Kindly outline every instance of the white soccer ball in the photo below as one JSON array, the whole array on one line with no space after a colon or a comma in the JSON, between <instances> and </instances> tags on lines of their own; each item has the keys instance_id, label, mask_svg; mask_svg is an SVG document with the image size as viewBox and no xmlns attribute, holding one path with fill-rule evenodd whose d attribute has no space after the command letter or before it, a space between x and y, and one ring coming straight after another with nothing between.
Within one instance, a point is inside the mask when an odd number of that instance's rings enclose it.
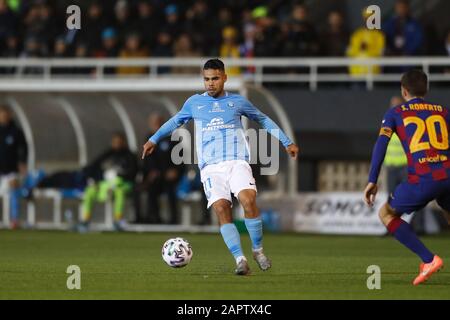
<instances>
[{"instance_id":1,"label":"white soccer ball","mask_svg":"<svg viewBox=\"0 0 450 320\"><path fill-rule=\"evenodd\" d=\"M178 237L167 240L164 244L162 248L162 257L165 262L171 267L178 268L186 266L191 260L193 255L193 251L191 245L183 238Z\"/></svg>"}]
</instances>

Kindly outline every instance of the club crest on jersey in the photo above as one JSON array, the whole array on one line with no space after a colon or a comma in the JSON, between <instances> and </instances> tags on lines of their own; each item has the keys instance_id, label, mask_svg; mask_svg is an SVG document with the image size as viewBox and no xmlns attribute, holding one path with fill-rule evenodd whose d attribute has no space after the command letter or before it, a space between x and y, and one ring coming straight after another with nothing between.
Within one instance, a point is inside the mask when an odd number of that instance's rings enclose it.
<instances>
[{"instance_id":1,"label":"club crest on jersey","mask_svg":"<svg viewBox=\"0 0 450 320\"><path fill-rule=\"evenodd\" d=\"M225 112L225 110L221 109L219 102L214 102L213 105L212 110L209 112Z\"/></svg>"},{"instance_id":2,"label":"club crest on jersey","mask_svg":"<svg viewBox=\"0 0 450 320\"><path fill-rule=\"evenodd\" d=\"M229 108L234 108L234 103L232 102L228 102L228 104L227 104Z\"/></svg>"}]
</instances>

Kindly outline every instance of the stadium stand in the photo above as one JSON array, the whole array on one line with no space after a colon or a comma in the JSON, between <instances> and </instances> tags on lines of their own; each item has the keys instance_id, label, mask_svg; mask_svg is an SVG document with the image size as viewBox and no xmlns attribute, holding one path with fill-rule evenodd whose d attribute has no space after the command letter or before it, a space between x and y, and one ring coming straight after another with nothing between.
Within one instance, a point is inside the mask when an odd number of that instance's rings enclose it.
<instances>
[{"instance_id":1,"label":"stadium stand","mask_svg":"<svg viewBox=\"0 0 450 320\"><path fill-rule=\"evenodd\" d=\"M210 2L202 0L183 1L131 0L90 1L0 0L0 100L11 106L25 133L30 148L29 169L50 173L63 170L77 170L97 156L100 149L109 143L110 135L117 130L125 132L131 150L138 152L147 134L146 116L155 110L166 116L174 115L189 94L202 90L199 73L206 56L219 56L224 58L230 78L227 88L246 96L296 138L302 150L302 157L297 163L289 161L282 152L280 172L276 177L256 177L266 199L299 192L359 191L365 183L369 158L378 124L374 119L380 119L392 95L396 93L400 74L409 67L420 68L428 72L433 90L431 97L450 105L446 91L450 82L450 26L442 13L450 10L448 1L431 1L425 6L423 1L377 1L383 8L383 30L376 33L386 41L374 55L368 54L361 44L362 11L365 1L340 1L322 0L321 6L315 6L313 1L233 1ZM27 218L30 225L45 221L61 226L69 212L78 213L78 203L81 193L50 189L34 192L35 201L28 201ZM397 23L401 16L423 35L419 44L411 44L411 38L405 37L401 46L397 43L399 36L391 26ZM199 219L191 214L198 211L198 192L183 202L183 228L191 228ZM69 30L65 27L66 7L70 4L80 5L83 14L81 30ZM111 202L94 215L94 221L111 226ZM132 210L127 210L129 220L133 219ZM364 68L354 73L355 66ZM144 230L142 226L135 226L135 230ZM149 230L158 230L158 226L151 226ZM132 209L131 200L126 207Z\"/></svg>"}]
</instances>

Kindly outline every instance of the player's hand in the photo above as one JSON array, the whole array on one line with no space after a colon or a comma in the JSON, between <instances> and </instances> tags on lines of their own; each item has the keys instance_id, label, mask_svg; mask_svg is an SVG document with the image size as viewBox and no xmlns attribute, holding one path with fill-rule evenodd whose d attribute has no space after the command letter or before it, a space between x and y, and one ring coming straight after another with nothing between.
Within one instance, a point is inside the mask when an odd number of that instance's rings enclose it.
<instances>
[{"instance_id":1,"label":"player's hand","mask_svg":"<svg viewBox=\"0 0 450 320\"><path fill-rule=\"evenodd\" d=\"M299 147L295 144L290 144L286 149L287 153L295 160L297 159L299 151Z\"/></svg>"},{"instance_id":2,"label":"player's hand","mask_svg":"<svg viewBox=\"0 0 450 320\"><path fill-rule=\"evenodd\" d=\"M142 158L143 160L146 156L151 154L154 150L156 146L157 145L150 141L148 141L143 145L143 149Z\"/></svg>"},{"instance_id":3,"label":"player's hand","mask_svg":"<svg viewBox=\"0 0 450 320\"><path fill-rule=\"evenodd\" d=\"M370 207L372 207L374 204L376 196L378 189L377 185L374 183L369 183L366 188L364 192L364 199L366 204Z\"/></svg>"}]
</instances>

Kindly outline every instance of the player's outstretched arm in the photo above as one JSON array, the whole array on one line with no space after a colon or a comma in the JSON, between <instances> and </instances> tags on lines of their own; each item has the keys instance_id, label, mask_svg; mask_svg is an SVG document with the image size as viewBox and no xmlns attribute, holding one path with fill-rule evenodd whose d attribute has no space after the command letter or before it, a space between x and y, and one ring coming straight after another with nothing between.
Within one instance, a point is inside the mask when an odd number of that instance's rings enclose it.
<instances>
[{"instance_id":1,"label":"player's outstretched arm","mask_svg":"<svg viewBox=\"0 0 450 320\"><path fill-rule=\"evenodd\" d=\"M374 204L377 192L378 192L378 189L377 184L370 182L369 182L364 192L364 200L366 204L370 207L372 207Z\"/></svg>"},{"instance_id":2,"label":"player's outstretched arm","mask_svg":"<svg viewBox=\"0 0 450 320\"><path fill-rule=\"evenodd\" d=\"M293 151L297 150L296 152L298 155L298 148L271 118L266 115L254 106L251 102L245 99L243 105L241 106L242 110L242 114L254 121L258 123L266 130L280 141L286 149L289 154L293 157ZM288 148L291 146L296 146L294 147Z\"/></svg>"},{"instance_id":3,"label":"player's outstretched arm","mask_svg":"<svg viewBox=\"0 0 450 320\"><path fill-rule=\"evenodd\" d=\"M286 149L287 153L295 160L297 159L299 151L299 147L296 144L292 143Z\"/></svg>"}]
</instances>

